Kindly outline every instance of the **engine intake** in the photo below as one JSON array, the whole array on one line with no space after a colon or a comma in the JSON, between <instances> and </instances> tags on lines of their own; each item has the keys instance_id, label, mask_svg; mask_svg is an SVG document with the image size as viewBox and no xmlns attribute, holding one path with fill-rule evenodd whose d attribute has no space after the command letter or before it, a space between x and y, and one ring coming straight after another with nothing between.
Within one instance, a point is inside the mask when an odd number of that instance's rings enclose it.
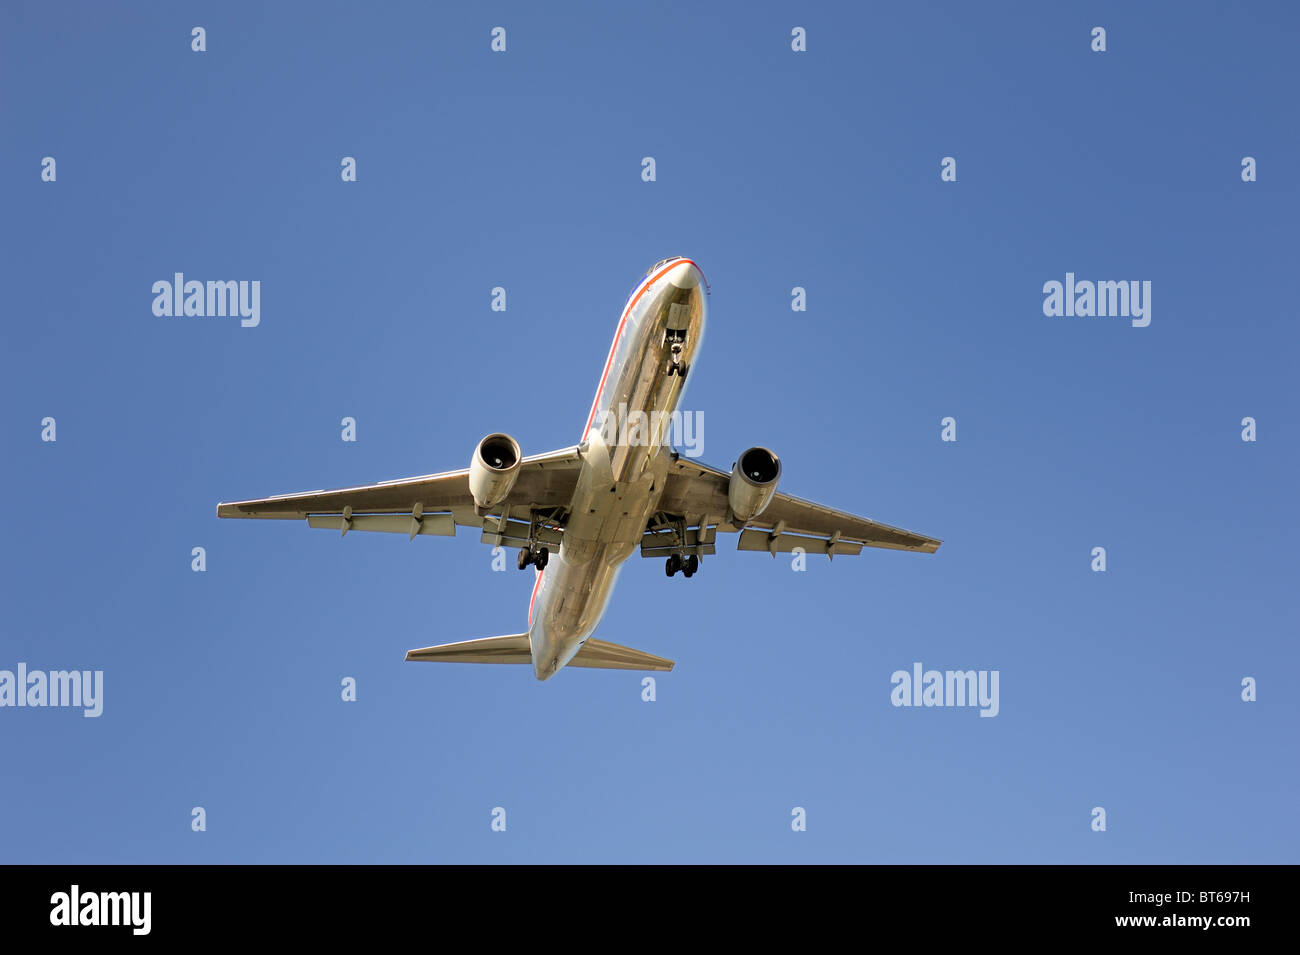
<instances>
[{"instance_id":1,"label":"engine intake","mask_svg":"<svg viewBox=\"0 0 1300 955\"><path fill-rule=\"evenodd\" d=\"M759 516L771 501L776 491L781 471L779 459L771 450L761 447L753 447L743 452L733 467L728 490L729 504L735 521L743 524Z\"/></svg>"},{"instance_id":2,"label":"engine intake","mask_svg":"<svg viewBox=\"0 0 1300 955\"><path fill-rule=\"evenodd\" d=\"M504 433L495 433L487 436L479 442L471 458L468 481L469 489L479 516L504 501L512 490L520 472L522 457L520 446L514 438Z\"/></svg>"}]
</instances>

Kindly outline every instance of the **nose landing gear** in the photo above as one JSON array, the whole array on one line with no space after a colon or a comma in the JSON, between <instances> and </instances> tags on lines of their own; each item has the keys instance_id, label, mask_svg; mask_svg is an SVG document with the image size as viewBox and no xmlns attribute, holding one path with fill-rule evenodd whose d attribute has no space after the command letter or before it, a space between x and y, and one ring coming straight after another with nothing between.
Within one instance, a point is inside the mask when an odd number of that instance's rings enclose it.
<instances>
[{"instance_id":1,"label":"nose landing gear","mask_svg":"<svg viewBox=\"0 0 1300 955\"><path fill-rule=\"evenodd\" d=\"M687 372L687 366L682 359L687 332L686 328L676 329L669 328L665 330L665 342L669 347L669 357L665 367L665 372L667 376L677 375L685 379Z\"/></svg>"},{"instance_id":2,"label":"nose landing gear","mask_svg":"<svg viewBox=\"0 0 1300 955\"><path fill-rule=\"evenodd\" d=\"M670 354L670 358L666 364L666 375L671 376L675 374L682 378L686 377L688 369L687 365L681 361L681 345L674 343Z\"/></svg>"}]
</instances>

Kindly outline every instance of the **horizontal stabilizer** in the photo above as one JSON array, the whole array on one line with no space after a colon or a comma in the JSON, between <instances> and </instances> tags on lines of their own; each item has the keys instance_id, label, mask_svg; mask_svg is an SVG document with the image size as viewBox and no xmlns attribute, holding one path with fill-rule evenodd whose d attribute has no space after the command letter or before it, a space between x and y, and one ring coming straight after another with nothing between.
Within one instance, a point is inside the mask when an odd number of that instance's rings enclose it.
<instances>
[{"instance_id":1,"label":"horizontal stabilizer","mask_svg":"<svg viewBox=\"0 0 1300 955\"><path fill-rule=\"evenodd\" d=\"M471 640L407 651L405 659L409 661L484 663L532 663L529 634L518 634Z\"/></svg>"},{"instance_id":2,"label":"horizontal stabilizer","mask_svg":"<svg viewBox=\"0 0 1300 955\"><path fill-rule=\"evenodd\" d=\"M530 641L528 633L523 633L454 643L407 651L405 660L410 661L481 663L511 663L526 664L532 662ZM589 638L567 666L586 668L645 670L668 672L673 669L674 661L616 644Z\"/></svg>"},{"instance_id":3,"label":"horizontal stabilizer","mask_svg":"<svg viewBox=\"0 0 1300 955\"><path fill-rule=\"evenodd\" d=\"M664 671L671 671L674 665L674 661L616 644L590 638L567 665L575 667Z\"/></svg>"}]
</instances>

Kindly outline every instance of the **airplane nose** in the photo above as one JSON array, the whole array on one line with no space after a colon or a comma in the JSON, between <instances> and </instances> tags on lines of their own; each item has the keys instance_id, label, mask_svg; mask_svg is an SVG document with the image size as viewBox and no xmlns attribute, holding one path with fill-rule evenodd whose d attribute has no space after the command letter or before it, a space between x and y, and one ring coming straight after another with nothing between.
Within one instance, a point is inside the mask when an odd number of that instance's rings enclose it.
<instances>
[{"instance_id":1,"label":"airplane nose","mask_svg":"<svg viewBox=\"0 0 1300 955\"><path fill-rule=\"evenodd\" d=\"M669 270L667 278L671 284L680 289L694 289L701 283L702 274L696 265L689 261L683 261Z\"/></svg>"}]
</instances>

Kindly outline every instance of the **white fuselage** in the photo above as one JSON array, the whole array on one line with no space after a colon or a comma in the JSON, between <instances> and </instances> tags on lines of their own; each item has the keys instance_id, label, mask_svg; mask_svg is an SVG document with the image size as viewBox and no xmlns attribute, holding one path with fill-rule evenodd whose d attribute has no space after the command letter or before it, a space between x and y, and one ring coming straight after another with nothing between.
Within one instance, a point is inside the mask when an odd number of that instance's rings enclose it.
<instances>
[{"instance_id":1,"label":"white fuselage","mask_svg":"<svg viewBox=\"0 0 1300 955\"><path fill-rule=\"evenodd\" d=\"M698 353L707 314L707 287L696 264L678 257L654 267L632 293L622 313L584 432L583 464L567 517L560 550L537 575L529 609L529 634L534 672L539 680L547 680L570 660L595 630L605 610L622 564L637 550L662 494L668 465L668 431L672 413L677 412L688 375L667 372L671 363L687 371Z\"/></svg>"}]
</instances>

